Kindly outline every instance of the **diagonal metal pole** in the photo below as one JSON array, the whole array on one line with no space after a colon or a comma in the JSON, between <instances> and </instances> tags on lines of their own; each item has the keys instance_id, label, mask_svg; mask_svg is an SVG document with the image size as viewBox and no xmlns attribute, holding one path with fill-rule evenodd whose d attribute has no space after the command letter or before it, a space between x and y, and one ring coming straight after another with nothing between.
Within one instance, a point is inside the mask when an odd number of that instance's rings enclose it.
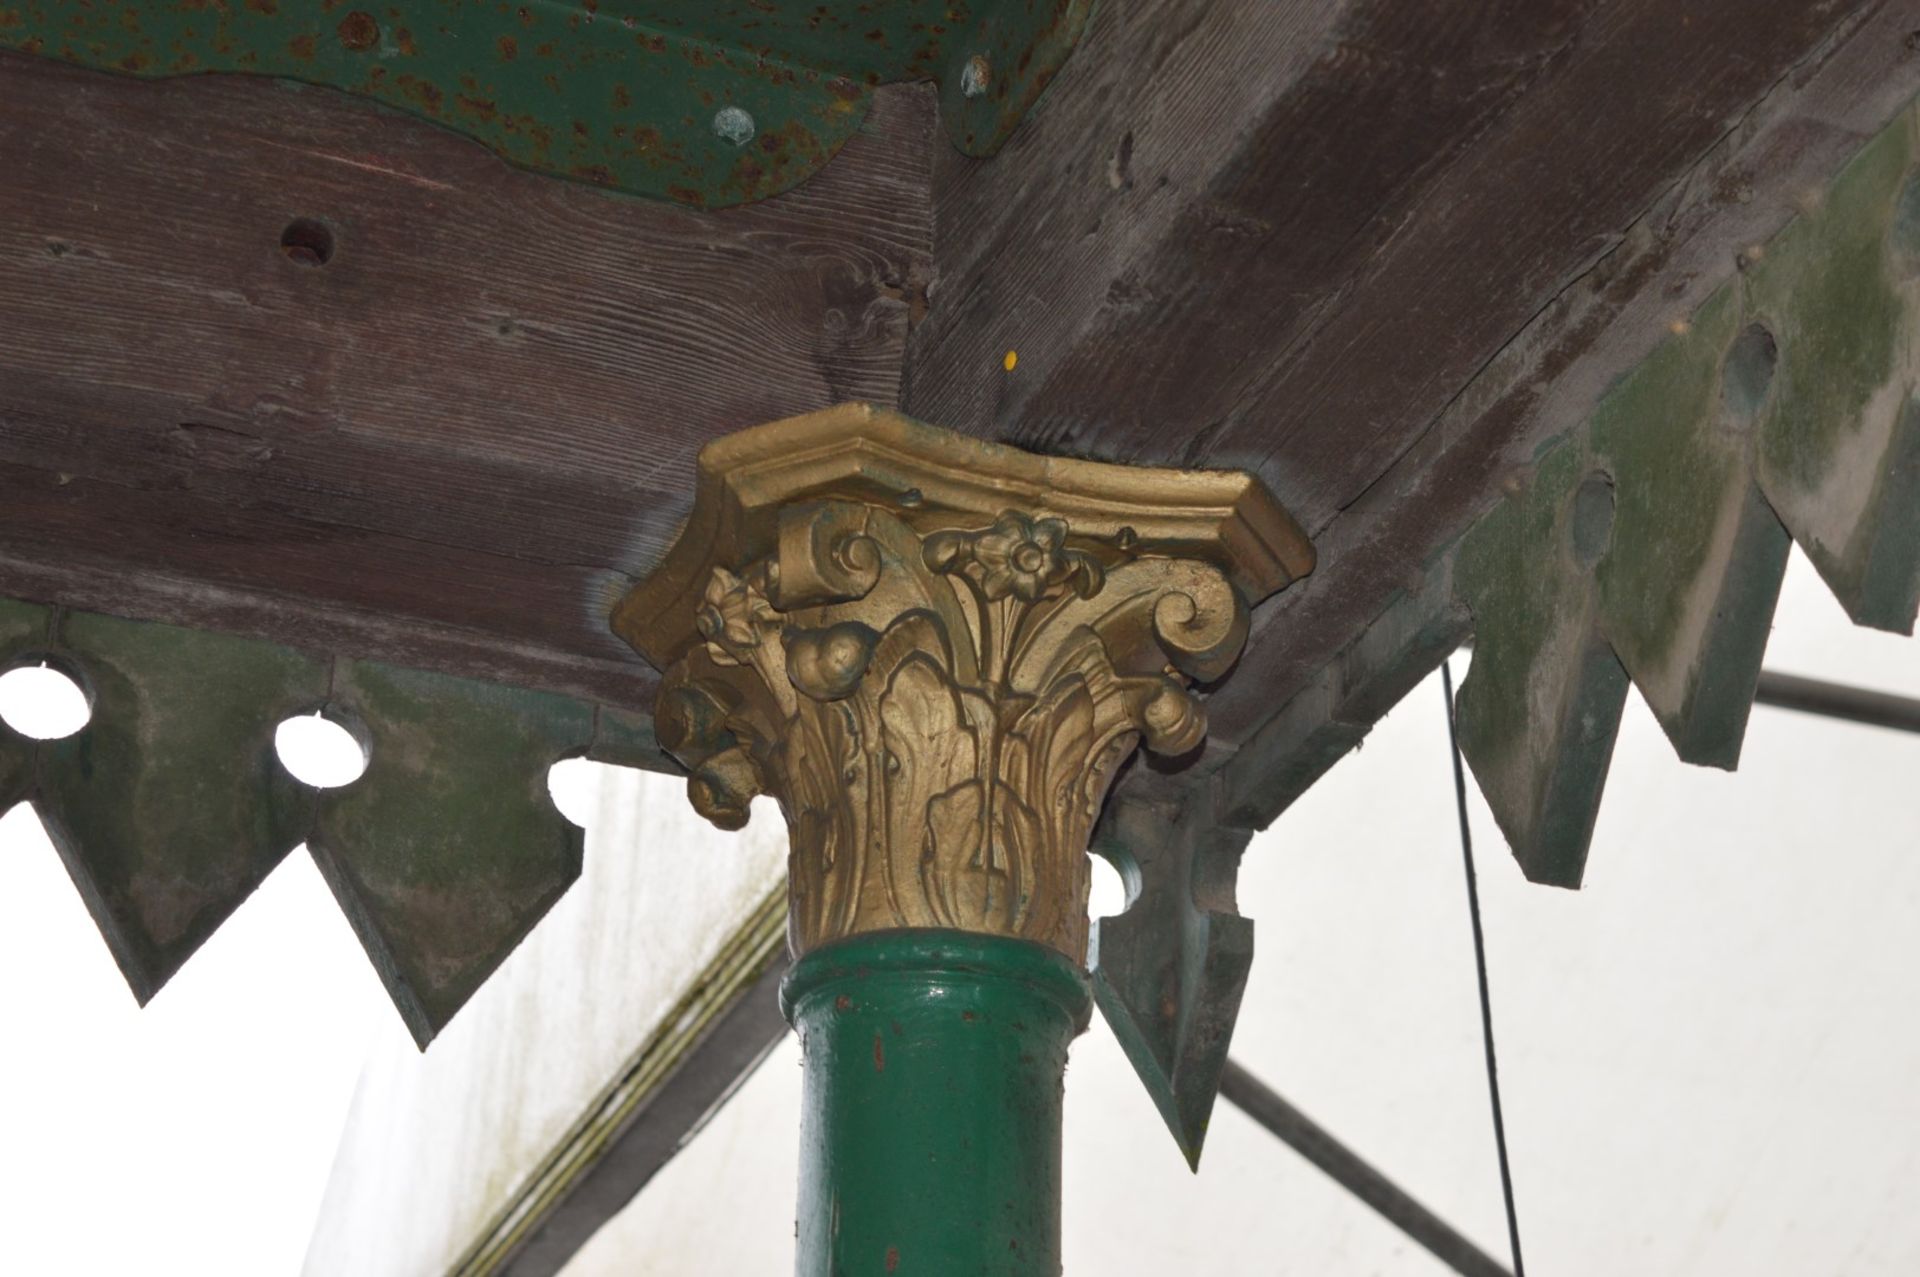
<instances>
[{"instance_id":1,"label":"diagonal metal pole","mask_svg":"<svg viewBox=\"0 0 1920 1277\"><path fill-rule=\"evenodd\" d=\"M1231 1058L1222 1074L1220 1094L1434 1255L1464 1277L1513 1277L1509 1270L1405 1192Z\"/></svg>"},{"instance_id":2,"label":"diagonal metal pole","mask_svg":"<svg viewBox=\"0 0 1920 1277\"><path fill-rule=\"evenodd\" d=\"M1756 704L1797 711L1864 724L1920 733L1920 700L1883 692L1771 671L1762 671L1754 698Z\"/></svg>"}]
</instances>

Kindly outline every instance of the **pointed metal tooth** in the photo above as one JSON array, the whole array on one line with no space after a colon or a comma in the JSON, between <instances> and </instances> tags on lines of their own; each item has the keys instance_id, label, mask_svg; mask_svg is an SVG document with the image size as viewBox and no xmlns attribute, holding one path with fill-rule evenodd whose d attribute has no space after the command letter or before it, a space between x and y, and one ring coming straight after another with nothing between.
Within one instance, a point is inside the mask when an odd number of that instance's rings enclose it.
<instances>
[{"instance_id":1,"label":"pointed metal tooth","mask_svg":"<svg viewBox=\"0 0 1920 1277\"><path fill-rule=\"evenodd\" d=\"M593 707L565 697L368 663L341 661L336 672L332 710L361 731L371 757L365 775L348 786L323 792L310 848L414 1037L423 1049L579 875L583 832L558 813L547 787L552 764L587 750L593 739Z\"/></svg>"},{"instance_id":2,"label":"pointed metal tooth","mask_svg":"<svg viewBox=\"0 0 1920 1277\"><path fill-rule=\"evenodd\" d=\"M1493 511L1462 541L1455 569L1455 588L1474 616L1475 648L1472 665L1456 699L1460 747L1524 873L1533 881L1572 888L1580 884L1629 684L1626 673L1600 630L1593 566L1602 556L1611 527L1612 495L1582 448L1568 443L1543 459L1532 483Z\"/></svg>"},{"instance_id":3,"label":"pointed metal tooth","mask_svg":"<svg viewBox=\"0 0 1920 1277\"><path fill-rule=\"evenodd\" d=\"M1920 352L1920 122L1909 109L1851 160L1820 201L1777 235L1745 275L1750 311L1766 321L1778 346L1778 374L1758 426L1758 475L1767 498L1856 624L1911 634L1920 604Z\"/></svg>"},{"instance_id":4,"label":"pointed metal tooth","mask_svg":"<svg viewBox=\"0 0 1920 1277\"><path fill-rule=\"evenodd\" d=\"M219 634L71 612L61 617L54 653L89 691L94 712L87 726L72 737L39 743L36 808L137 998L144 1004L302 839L311 818L312 795L283 771L274 751L274 729L285 718L320 703L327 688L326 661L278 646Z\"/></svg>"},{"instance_id":5,"label":"pointed metal tooth","mask_svg":"<svg viewBox=\"0 0 1920 1277\"><path fill-rule=\"evenodd\" d=\"M1252 832L1219 828L1201 791L1179 810L1115 796L1096 831L1093 850L1115 864L1128 882L1133 899L1124 913L1095 922L1092 959L1095 999L1190 1164L1197 1168L1252 959L1253 923L1235 913L1232 892L1239 861Z\"/></svg>"},{"instance_id":6,"label":"pointed metal tooth","mask_svg":"<svg viewBox=\"0 0 1920 1277\"><path fill-rule=\"evenodd\" d=\"M1790 547L1788 534L1755 485L1752 464L1753 424L1772 384L1778 348L1764 326L1746 321L1737 287L1728 285L1707 301L1683 327L1602 398L1591 424L1596 463L1613 478L1617 507L1610 545L1595 570L1603 631L1683 761L1731 769L1737 764Z\"/></svg>"}]
</instances>

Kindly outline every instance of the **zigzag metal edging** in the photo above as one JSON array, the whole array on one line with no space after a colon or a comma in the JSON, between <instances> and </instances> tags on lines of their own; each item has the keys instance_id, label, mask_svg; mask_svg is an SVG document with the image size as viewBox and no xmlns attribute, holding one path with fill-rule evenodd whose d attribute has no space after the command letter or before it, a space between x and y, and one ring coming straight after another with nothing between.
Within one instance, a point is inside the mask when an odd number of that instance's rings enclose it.
<instances>
[{"instance_id":1,"label":"zigzag metal edging","mask_svg":"<svg viewBox=\"0 0 1920 1277\"><path fill-rule=\"evenodd\" d=\"M306 653L255 640L0 599L0 669L44 659L74 676L87 692L94 712L85 728L61 740L33 742L0 724L0 805L30 798L138 1001L147 1002L295 846L306 841L415 1038L423 1048L579 875L583 834L553 807L546 782L552 764L579 754L614 763L656 762L657 749L638 720L556 695ZM311 789L285 772L274 749L274 730L284 719L318 709L353 724L370 748L366 774L339 789Z\"/></svg>"},{"instance_id":2,"label":"zigzag metal edging","mask_svg":"<svg viewBox=\"0 0 1920 1277\"><path fill-rule=\"evenodd\" d=\"M1638 687L1684 761L1730 768L1736 764L1792 539L1799 543L1856 622L1910 634L1920 600L1920 174L1915 109L1910 107L1859 153L1818 201L1763 248L1747 250L1742 271L1601 400L1592 416L1542 458L1531 480L1463 538L1454 563L1455 590L1473 616L1477 657L1458 697L1462 749L1528 876L1567 887L1579 885L1628 681Z\"/></svg>"}]
</instances>

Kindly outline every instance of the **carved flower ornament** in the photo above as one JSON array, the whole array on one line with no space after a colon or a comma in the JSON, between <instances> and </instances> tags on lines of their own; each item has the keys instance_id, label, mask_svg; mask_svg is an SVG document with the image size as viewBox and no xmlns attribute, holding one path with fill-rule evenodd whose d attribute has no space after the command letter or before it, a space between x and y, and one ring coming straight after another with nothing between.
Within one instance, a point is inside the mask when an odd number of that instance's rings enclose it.
<instances>
[{"instance_id":1,"label":"carved flower ornament","mask_svg":"<svg viewBox=\"0 0 1920 1277\"><path fill-rule=\"evenodd\" d=\"M703 603L697 614L696 626L701 635L708 640L716 660L737 664L745 661L767 631L779 628L780 618L761 588L745 577L716 566L707 586Z\"/></svg>"},{"instance_id":2,"label":"carved flower ornament","mask_svg":"<svg viewBox=\"0 0 1920 1277\"><path fill-rule=\"evenodd\" d=\"M1091 597L1103 584L1100 566L1086 553L1065 548L1067 525L1058 518L1032 518L1012 510L1003 512L990 528L976 533L947 532L934 535L927 541L926 562L937 571L961 571L972 577L988 601L998 601L1011 596L1031 605L1059 586L1070 584L1083 597Z\"/></svg>"}]
</instances>

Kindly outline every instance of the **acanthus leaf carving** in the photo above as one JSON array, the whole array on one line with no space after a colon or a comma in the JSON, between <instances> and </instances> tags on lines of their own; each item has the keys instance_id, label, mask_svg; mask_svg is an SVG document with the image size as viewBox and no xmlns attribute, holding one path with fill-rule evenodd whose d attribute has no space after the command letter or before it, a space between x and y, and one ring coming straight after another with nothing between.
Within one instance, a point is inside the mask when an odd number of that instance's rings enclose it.
<instances>
[{"instance_id":1,"label":"acanthus leaf carving","mask_svg":"<svg viewBox=\"0 0 1920 1277\"><path fill-rule=\"evenodd\" d=\"M779 798L790 828L791 942L798 953L856 931L932 925L1033 939L1083 961L1086 949L1087 841L1112 776L1138 743L1165 754L1187 753L1205 737L1205 720L1190 683L1225 672L1245 636L1246 604L1216 565L1141 551L1132 537L1076 538L1065 520L1006 509L986 526L917 530L894 511L854 501L816 501L781 510L775 551L752 563L713 566L696 623L701 640L667 672L658 718L663 744L688 765L695 806L723 827L736 827L757 792Z\"/></svg>"}]
</instances>

